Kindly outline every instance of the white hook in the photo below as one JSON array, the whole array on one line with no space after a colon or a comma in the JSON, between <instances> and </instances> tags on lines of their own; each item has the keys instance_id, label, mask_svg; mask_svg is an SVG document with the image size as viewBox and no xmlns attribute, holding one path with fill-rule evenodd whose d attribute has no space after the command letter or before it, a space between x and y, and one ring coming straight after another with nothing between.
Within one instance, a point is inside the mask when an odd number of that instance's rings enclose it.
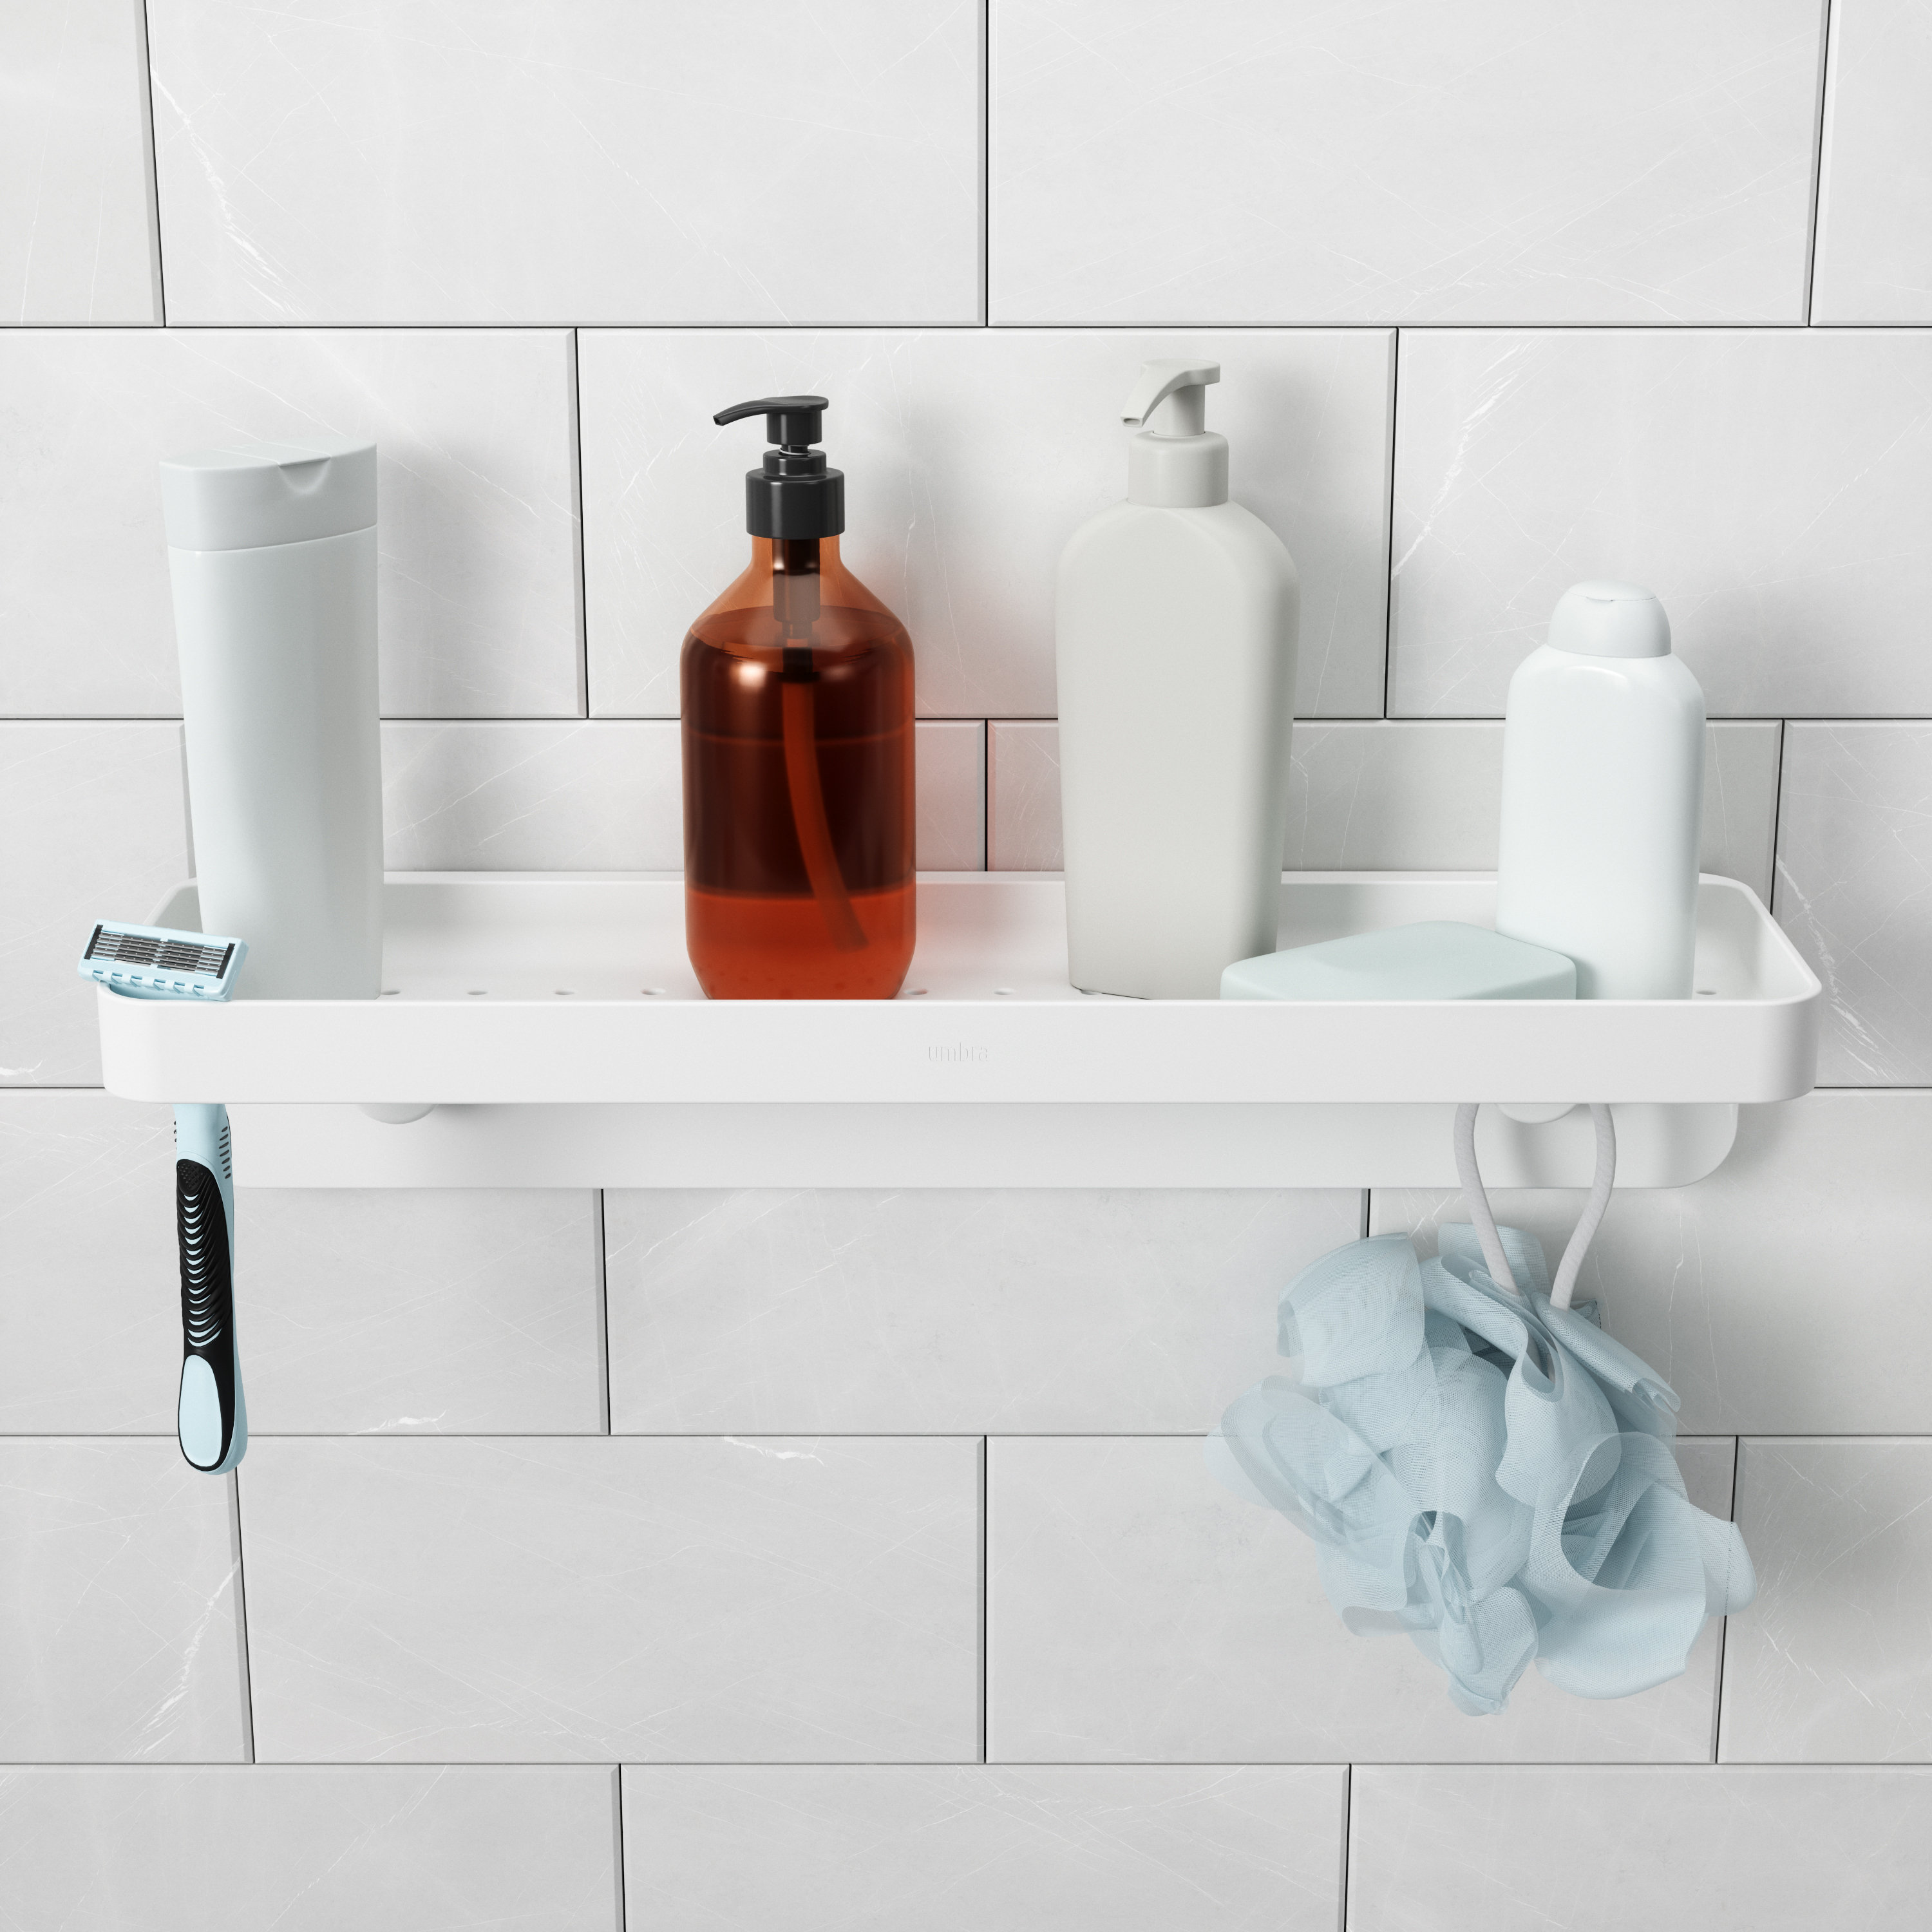
<instances>
[{"instance_id":1,"label":"white hook","mask_svg":"<svg viewBox=\"0 0 1932 1932\"><path fill-rule=\"evenodd\" d=\"M1564 1252L1551 1290L1552 1306L1568 1310L1583 1260L1606 1210L1613 1189L1616 1156L1614 1124L1608 1105L1590 1103L1596 1144L1595 1169L1588 1202ZM1480 1102L1460 1106L1455 1121L1455 1149L1458 1173L1490 1275L1500 1288L1524 1295L1510 1271L1478 1168L1475 1149L1475 1130Z\"/></svg>"}]
</instances>

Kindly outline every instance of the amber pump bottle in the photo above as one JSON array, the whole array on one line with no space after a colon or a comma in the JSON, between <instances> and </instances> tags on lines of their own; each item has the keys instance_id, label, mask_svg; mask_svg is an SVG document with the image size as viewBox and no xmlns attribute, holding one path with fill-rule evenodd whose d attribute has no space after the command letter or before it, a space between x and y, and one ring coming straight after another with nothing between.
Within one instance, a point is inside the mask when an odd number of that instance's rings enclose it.
<instances>
[{"instance_id":1,"label":"amber pump bottle","mask_svg":"<svg viewBox=\"0 0 1932 1932\"><path fill-rule=\"evenodd\" d=\"M681 670L687 946L700 986L712 998L892 998L904 982L915 940L914 670L910 643L902 624L840 562L844 478L818 452L826 398L793 395L744 402L718 414L718 424L764 414L772 448L746 479L747 529L754 542L749 567L694 622L683 645Z\"/></svg>"}]
</instances>

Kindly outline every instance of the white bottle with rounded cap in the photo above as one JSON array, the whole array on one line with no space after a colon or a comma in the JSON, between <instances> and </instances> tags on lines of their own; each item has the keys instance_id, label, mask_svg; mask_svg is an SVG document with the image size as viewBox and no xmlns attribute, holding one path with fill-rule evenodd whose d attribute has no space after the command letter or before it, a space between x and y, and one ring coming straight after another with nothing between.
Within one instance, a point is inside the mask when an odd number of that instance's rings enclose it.
<instances>
[{"instance_id":1,"label":"white bottle with rounded cap","mask_svg":"<svg viewBox=\"0 0 1932 1932\"><path fill-rule=\"evenodd\" d=\"M160 467L182 687L190 811L202 929L245 938L250 950L240 998L373 998L381 989L382 828L376 617L376 453L373 444L236 444L164 460Z\"/></svg>"},{"instance_id":2,"label":"white bottle with rounded cap","mask_svg":"<svg viewBox=\"0 0 1932 1932\"><path fill-rule=\"evenodd\" d=\"M1684 998L1692 994L1706 737L1704 697L1694 676L1672 652L1669 621L1657 597L1640 586L1591 581L1570 587L1555 606L1546 643L1523 661L1511 680L1507 706L1496 929L1570 957L1576 964L1579 998Z\"/></svg>"},{"instance_id":3,"label":"white bottle with rounded cap","mask_svg":"<svg viewBox=\"0 0 1932 1932\"><path fill-rule=\"evenodd\" d=\"M1204 427L1205 386L1220 381L1218 364L1176 358L1144 364L1123 415L1144 428L1129 441L1129 500L1093 517L1072 536L1060 560L1056 602L1060 757L1070 980L1082 990L1146 998L1216 998L1226 967L1276 947L1287 803L1299 604L1297 571L1280 538L1228 495L1228 445Z\"/></svg>"}]
</instances>

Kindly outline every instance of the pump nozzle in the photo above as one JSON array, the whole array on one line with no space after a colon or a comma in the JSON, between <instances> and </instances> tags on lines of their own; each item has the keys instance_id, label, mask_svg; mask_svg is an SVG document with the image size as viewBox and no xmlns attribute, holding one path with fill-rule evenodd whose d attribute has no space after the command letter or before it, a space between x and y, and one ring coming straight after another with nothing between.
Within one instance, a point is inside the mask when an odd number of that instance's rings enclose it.
<instances>
[{"instance_id":1,"label":"pump nozzle","mask_svg":"<svg viewBox=\"0 0 1932 1932\"><path fill-rule=\"evenodd\" d=\"M1172 436L1199 435L1204 430L1204 386L1220 382L1222 370L1218 362L1192 361L1185 358L1162 358L1144 362L1123 411L1123 421L1144 425L1154 434ZM1149 420L1160 405L1172 403L1159 423Z\"/></svg>"},{"instance_id":2,"label":"pump nozzle","mask_svg":"<svg viewBox=\"0 0 1932 1932\"><path fill-rule=\"evenodd\" d=\"M758 412L766 416L766 440L772 444L796 448L818 443L823 440L822 415L829 405L828 399L816 394L764 398L740 404L714 415L713 422L721 427Z\"/></svg>"}]
</instances>

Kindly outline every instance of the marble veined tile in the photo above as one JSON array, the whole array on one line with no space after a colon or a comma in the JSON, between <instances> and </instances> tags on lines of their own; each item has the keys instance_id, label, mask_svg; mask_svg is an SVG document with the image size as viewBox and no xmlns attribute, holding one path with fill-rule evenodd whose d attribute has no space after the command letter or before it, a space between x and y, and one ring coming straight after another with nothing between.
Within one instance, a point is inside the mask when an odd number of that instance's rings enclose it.
<instances>
[{"instance_id":1,"label":"marble veined tile","mask_svg":"<svg viewBox=\"0 0 1932 1932\"><path fill-rule=\"evenodd\" d=\"M1818 1078L1826 1084L1868 1087L1932 1082L1932 724L1849 723L1788 725L1781 803L1775 909L1780 922L1824 985Z\"/></svg>"},{"instance_id":2,"label":"marble veined tile","mask_svg":"<svg viewBox=\"0 0 1932 1932\"><path fill-rule=\"evenodd\" d=\"M1402 342L1394 494L1390 713L1403 716L1500 716L1513 670L1544 638L1552 605L1567 586L1585 578L1624 578L1652 587L1670 613L1676 650L1702 685L1712 716L1916 716L1931 712L1932 526L1920 511L1932 486L1932 333L1911 330L1425 330Z\"/></svg>"},{"instance_id":3,"label":"marble veined tile","mask_svg":"<svg viewBox=\"0 0 1932 1932\"><path fill-rule=\"evenodd\" d=\"M151 213L142 7L128 0L37 0L0 9L0 72L5 75L5 111L0 113L0 322L20 323L152 323L161 320Z\"/></svg>"},{"instance_id":4,"label":"marble veined tile","mask_svg":"<svg viewBox=\"0 0 1932 1932\"><path fill-rule=\"evenodd\" d=\"M1682 1676L1635 1697L1603 1702L1568 1696L1530 1670L1500 1717L1472 1718L1450 1704L1442 1673L1400 1635L1350 1635L1322 1590L1312 1541L1276 1514L1232 1496L1208 1473L1198 1436L1159 1438L996 1437L988 1460L988 1758L992 1762L1708 1762L1712 1750L1720 1631L1707 1624ZM1693 1502L1719 1516L1728 1515L1734 1444L1724 1438L1679 1443L1680 1462Z\"/></svg>"},{"instance_id":5,"label":"marble veined tile","mask_svg":"<svg viewBox=\"0 0 1932 1932\"><path fill-rule=\"evenodd\" d=\"M629 1923L638 1926L754 1926L772 1932L979 1932L991 1925L1107 1928L1131 1932L1332 1932L1340 1914L1346 1772L1342 1767L626 1767L623 1772L625 1871Z\"/></svg>"},{"instance_id":6,"label":"marble veined tile","mask_svg":"<svg viewBox=\"0 0 1932 1932\"><path fill-rule=\"evenodd\" d=\"M1206 1429L1233 1388L1274 1371L1276 1294L1289 1274L1359 1232L1362 1197L1353 1190L1313 1191L854 1190L611 1191L606 1197L613 1426L620 1432L1049 1432Z\"/></svg>"},{"instance_id":7,"label":"marble veined tile","mask_svg":"<svg viewBox=\"0 0 1932 1932\"><path fill-rule=\"evenodd\" d=\"M242 1469L256 1748L263 1762L963 1761L979 1757L979 1442L950 1439L268 1438L253 1444Z\"/></svg>"},{"instance_id":8,"label":"marble veined tile","mask_svg":"<svg viewBox=\"0 0 1932 1932\"><path fill-rule=\"evenodd\" d=\"M346 1768L253 1766L218 1769L35 1768L0 1774L0 1870L14 1924L118 1932L617 1932L620 1925L614 1768L607 1767L466 1767L424 1766Z\"/></svg>"},{"instance_id":9,"label":"marble veined tile","mask_svg":"<svg viewBox=\"0 0 1932 1932\"><path fill-rule=\"evenodd\" d=\"M137 1440L15 1438L0 1440L0 1547L6 1552L0 1595L0 1762L237 1762L247 1755L247 1732L230 1483L196 1472L184 1461L171 1430L165 1437ZM5 1852L14 1823L0 1799L0 1868L10 1903L15 1893Z\"/></svg>"},{"instance_id":10,"label":"marble veined tile","mask_svg":"<svg viewBox=\"0 0 1932 1932\"><path fill-rule=\"evenodd\" d=\"M669 716L678 712L677 651L691 622L740 573L749 556L742 478L761 458L762 420L714 428L711 416L742 398L801 392L826 395L826 454L848 476L844 560L906 625L915 650L920 714L935 717L1050 717L1056 712L1052 608L1058 557L1082 520L1126 496L1126 436L1119 411L1142 360L1184 354L1219 359L1223 380L1208 392L1208 424L1229 439L1232 494L1283 538L1302 580L1298 708L1308 716L1380 716L1383 705L1393 337L1389 331L839 330L673 331L586 331L581 339L586 598L592 715Z\"/></svg>"},{"instance_id":11,"label":"marble veined tile","mask_svg":"<svg viewBox=\"0 0 1932 1932\"><path fill-rule=\"evenodd\" d=\"M626 0L512 0L452 11L433 0L328 0L270 12L233 0L150 0L155 126L171 320L200 322L976 322L980 318L980 12L944 0L822 0L808 12L636 6Z\"/></svg>"},{"instance_id":12,"label":"marble veined tile","mask_svg":"<svg viewBox=\"0 0 1932 1932\"><path fill-rule=\"evenodd\" d=\"M1550 1932L1707 1931L1717 1927L1750 1927L1753 1932L1814 1932L1824 1927L1906 1928L1919 1924L1932 1875L1931 1774L1852 1767L1816 1770L1575 1766L1479 1770L1379 1766L1358 1768L1352 1778L1349 1932Z\"/></svg>"},{"instance_id":13,"label":"marble veined tile","mask_svg":"<svg viewBox=\"0 0 1932 1932\"><path fill-rule=\"evenodd\" d=\"M1923 110L1932 83L1932 7L1924 0L1843 0L1834 10L1827 78L1811 319L1815 322L1932 322L1932 128Z\"/></svg>"},{"instance_id":14,"label":"marble veined tile","mask_svg":"<svg viewBox=\"0 0 1932 1932\"><path fill-rule=\"evenodd\" d=\"M992 10L990 308L995 322L1798 322L1803 316L1812 156L1824 10L1816 0L1760 0L1688 8L1661 0L1552 12L1534 0L1476 0L1449 8L1417 0L1340 8L1317 0L1209 0L1180 11L1151 0L999 0Z\"/></svg>"},{"instance_id":15,"label":"marble veined tile","mask_svg":"<svg viewBox=\"0 0 1932 1932\"><path fill-rule=\"evenodd\" d=\"M1756 1434L1932 1432L1932 1392L1920 1367L1932 1347L1932 1306L1900 1285L1918 1279L1932 1246L1932 1094L1819 1092L1795 1102L1742 1108L1736 1148L1713 1176L1687 1188L1618 1190L1582 1265L1577 1298L1599 1300L1606 1330L1656 1369L1678 1394L1684 1430ZM1582 1190L1498 1190L1491 1198L1498 1220L1533 1231L1552 1258L1562 1253L1586 1198ZM1433 1252L1436 1222L1468 1220L1460 1194L1376 1189L1371 1196L1371 1233L1409 1232Z\"/></svg>"},{"instance_id":16,"label":"marble veined tile","mask_svg":"<svg viewBox=\"0 0 1932 1932\"><path fill-rule=\"evenodd\" d=\"M571 338L566 330L67 330L0 332L0 712L55 717L178 716L182 706L158 465L163 458L231 440L368 438L379 447L378 598L382 705L386 715L411 716L574 716L582 711Z\"/></svg>"},{"instance_id":17,"label":"marble veined tile","mask_svg":"<svg viewBox=\"0 0 1932 1932\"><path fill-rule=\"evenodd\" d=\"M75 970L94 922L106 918L146 922L169 890L190 876L180 728L177 723L0 722L0 824L6 826L8 916L0 925L0 1086L77 1086L97 1084L100 1078L94 990Z\"/></svg>"},{"instance_id":18,"label":"marble veined tile","mask_svg":"<svg viewBox=\"0 0 1932 1932\"><path fill-rule=\"evenodd\" d=\"M1720 1756L1726 1762L1924 1762L1932 1761L1932 1439L1862 1436L1856 1439L1748 1439L1740 1444L1737 1512L1760 1580L1760 1594L1748 1612L1732 1620L1725 1654Z\"/></svg>"}]
</instances>

